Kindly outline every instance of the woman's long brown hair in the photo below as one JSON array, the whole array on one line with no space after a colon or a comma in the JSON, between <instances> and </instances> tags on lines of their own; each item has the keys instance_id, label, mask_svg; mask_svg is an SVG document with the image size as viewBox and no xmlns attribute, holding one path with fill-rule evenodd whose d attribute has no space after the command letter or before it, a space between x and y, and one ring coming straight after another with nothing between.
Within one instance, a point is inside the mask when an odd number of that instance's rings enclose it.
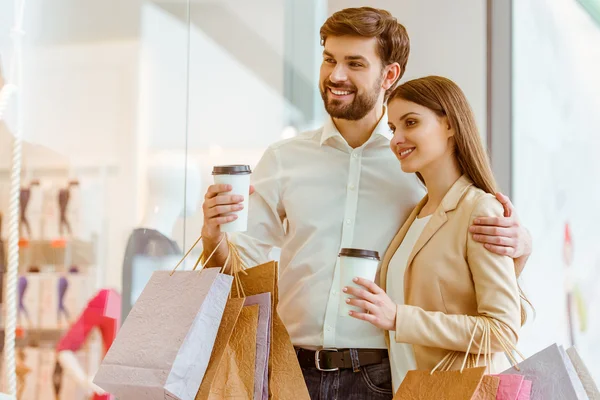
<instances>
[{"instance_id":1,"label":"woman's long brown hair","mask_svg":"<svg viewBox=\"0 0 600 400\"><path fill-rule=\"evenodd\" d=\"M388 103L399 98L425 107L435 112L438 116L447 118L450 125L454 130L454 154L457 160L461 173L470 178L477 187L495 196L497 190L497 185L491 167L488 156L485 150L475 121L474 114L462 90L452 81L446 78L437 76L429 76L405 82L396 88L389 98ZM522 304L521 311L521 323L525 324L527 317L526 309ZM531 306L531 304L519 286L520 297ZM422 176L417 172L420 179L425 183Z\"/></svg>"}]
</instances>

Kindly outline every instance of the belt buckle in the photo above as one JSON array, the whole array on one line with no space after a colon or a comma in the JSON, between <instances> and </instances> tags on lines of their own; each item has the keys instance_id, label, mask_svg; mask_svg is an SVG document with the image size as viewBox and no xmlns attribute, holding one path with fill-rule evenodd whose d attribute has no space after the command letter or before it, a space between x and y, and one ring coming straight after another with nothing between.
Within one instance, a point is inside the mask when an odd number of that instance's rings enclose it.
<instances>
[{"instance_id":1,"label":"belt buckle","mask_svg":"<svg viewBox=\"0 0 600 400\"><path fill-rule=\"evenodd\" d=\"M321 352L325 351L328 352L338 352L338 350L336 349L330 349L324 348L326 349L322 349L316 350L315 355L315 365L317 370L323 372L334 372L339 370L339 368L327 369L325 369L321 368L320 363L320 356Z\"/></svg>"}]
</instances>

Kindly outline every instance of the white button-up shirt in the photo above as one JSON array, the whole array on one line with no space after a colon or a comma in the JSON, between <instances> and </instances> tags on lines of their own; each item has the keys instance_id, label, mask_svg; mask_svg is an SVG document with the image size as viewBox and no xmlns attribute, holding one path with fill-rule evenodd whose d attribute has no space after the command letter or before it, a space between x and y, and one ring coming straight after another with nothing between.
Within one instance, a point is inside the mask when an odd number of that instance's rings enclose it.
<instances>
[{"instance_id":1,"label":"white button-up shirt","mask_svg":"<svg viewBox=\"0 0 600 400\"><path fill-rule=\"evenodd\" d=\"M389 147L391 134L385 113L368 141L360 147L352 149L329 118L324 127L275 144L269 147L253 171L252 183L257 191L250 197L248 231L242 234L233 235L232 241L237 244L247 265L252 266L269 261L269 254L273 247L281 247L279 287L279 313L289 332L294 345L305 348L386 348L384 332L366 322L338 314L341 297L339 252L341 248L357 248L378 251L382 258L389 244L416 204L426 194L416 175L403 173L398 161Z\"/></svg>"}]
</instances>

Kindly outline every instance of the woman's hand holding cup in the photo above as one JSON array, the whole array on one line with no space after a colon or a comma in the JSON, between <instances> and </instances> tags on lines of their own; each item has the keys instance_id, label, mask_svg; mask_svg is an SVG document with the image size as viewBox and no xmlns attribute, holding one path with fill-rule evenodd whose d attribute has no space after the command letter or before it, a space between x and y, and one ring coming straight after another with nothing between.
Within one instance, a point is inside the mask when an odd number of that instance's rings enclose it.
<instances>
[{"instance_id":1,"label":"woman's hand holding cup","mask_svg":"<svg viewBox=\"0 0 600 400\"><path fill-rule=\"evenodd\" d=\"M381 329L389 331L395 331L396 327L396 315L397 306L385 292L385 291L373 282L363 278L357 277L352 280L361 288L352 287L350 286L344 287L343 292L354 297L347 300L347 304L360 308L363 312L350 311L350 315L355 318L361 320L366 321Z\"/></svg>"}]
</instances>

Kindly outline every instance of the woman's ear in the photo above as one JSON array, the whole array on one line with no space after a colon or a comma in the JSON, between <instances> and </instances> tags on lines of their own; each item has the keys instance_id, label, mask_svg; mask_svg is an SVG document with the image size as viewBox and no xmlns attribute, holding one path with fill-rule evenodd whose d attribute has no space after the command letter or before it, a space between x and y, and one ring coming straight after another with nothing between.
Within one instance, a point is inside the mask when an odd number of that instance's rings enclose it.
<instances>
[{"instance_id":1,"label":"woman's ear","mask_svg":"<svg viewBox=\"0 0 600 400\"><path fill-rule=\"evenodd\" d=\"M447 116L444 116L442 121L445 126L446 126L448 137L453 137L455 133L454 129L453 129Z\"/></svg>"}]
</instances>

